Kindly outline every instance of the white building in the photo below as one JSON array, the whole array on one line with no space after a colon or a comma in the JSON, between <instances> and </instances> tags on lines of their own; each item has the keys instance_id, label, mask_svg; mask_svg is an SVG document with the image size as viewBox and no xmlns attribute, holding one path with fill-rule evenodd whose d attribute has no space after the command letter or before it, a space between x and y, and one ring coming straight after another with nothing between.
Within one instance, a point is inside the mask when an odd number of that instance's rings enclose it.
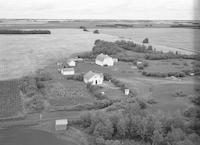
<instances>
[{"instance_id":1,"label":"white building","mask_svg":"<svg viewBox=\"0 0 200 145\"><path fill-rule=\"evenodd\" d=\"M117 63L118 62L118 58L112 58L114 63Z\"/></svg>"},{"instance_id":2,"label":"white building","mask_svg":"<svg viewBox=\"0 0 200 145\"><path fill-rule=\"evenodd\" d=\"M93 85L98 85L103 83L104 78L102 73L95 73L91 71L90 71L84 75L84 82L87 83L91 83Z\"/></svg>"},{"instance_id":3,"label":"white building","mask_svg":"<svg viewBox=\"0 0 200 145\"><path fill-rule=\"evenodd\" d=\"M113 66L114 65L114 61L113 61L112 57L111 57L107 55L105 55L101 53L101 54L96 57L95 62L97 65L104 66Z\"/></svg>"},{"instance_id":4,"label":"white building","mask_svg":"<svg viewBox=\"0 0 200 145\"><path fill-rule=\"evenodd\" d=\"M139 66L143 64L143 62L141 61L137 61L137 66Z\"/></svg>"},{"instance_id":5,"label":"white building","mask_svg":"<svg viewBox=\"0 0 200 145\"><path fill-rule=\"evenodd\" d=\"M129 95L130 91L129 89L125 89L124 91L125 95Z\"/></svg>"},{"instance_id":6,"label":"white building","mask_svg":"<svg viewBox=\"0 0 200 145\"><path fill-rule=\"evenodd\" d=\"M74 75L75 73L75 72L74 68L62 68L60 72L61 72L62 75Z\"/></svg>"},{"instance_id":7,"label":"white building","mask_svg":"<svg viewBox=\"0 0 200 145\"><path fill-rule=\"evenodd\" d=\"M66 130L67 129L68 121L67 119L59 119L61 120L56 120L55 123L55 130L57 131Z\"/></svg>"},{"instance_id":8,"label":"white building","mask_svg":"<svg viewBox=\"0 0 200 145\"><path fill-rule=\"evenodd\" d=\"M72 59L68 59L67 62L68 66L72 66L70 67L76 66L76 62Z\"/></svg>"}]
</instances>

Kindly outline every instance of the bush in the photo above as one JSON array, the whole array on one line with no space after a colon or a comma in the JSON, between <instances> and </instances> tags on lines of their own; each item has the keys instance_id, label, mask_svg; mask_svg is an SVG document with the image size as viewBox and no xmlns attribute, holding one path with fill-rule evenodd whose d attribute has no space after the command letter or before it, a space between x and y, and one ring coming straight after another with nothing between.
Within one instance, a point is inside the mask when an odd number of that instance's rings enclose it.
<instances>
[{"instance_id":1,"label":"bush","mask_svg":"<svg viewBox=\"0 0 200 145\"><path fill-rule=\"evenodd\" d=\"M35 78L36 81L47 81L52 80L51 75L50 77L49 73L38 73L36 77Z\"/></svg>"},{"instance_id":2,"label":"bush","mask_svg":"<svg viewBox=\"0 0 200 145\"><path fill-rule=\"evenodd\" d=\"M93 34L94 33L95 34L99 34L99 30L94 30Z\"/></svg>"},{"instance_id":3,"label":"bush","mask_svg":"<svg viewBox=\"0 0 200 145\"><path fill-rule=\"evenodd\" d=\"M146 38L141 42L144 43L149 43L149 39L147 38Z\"/></svg>"},{"instance_id":4,"label":"bush","mask_svg":"<svg viewBox=\"0 0 200 145\"><path fill-rule=\"evenodd\" d=\"M109 55L114 55L120 52L121 52L122 49L115 44L116 43L110 42L109 42L101 40L96 40L95 43L95 45L92 50L93 54L97 54L96 55L101 53Z\"/></svg>"},{"instance_id":5,"label":"bush","mask_svg":"<svg viewBox=\"0 0 200 145\"><path fill-rule=\"evenodd\" d=\"M67 76L68 81L69 80L81 81L82 83L83 79L83 74L75 74L77 75Z\"/></svg>"}]
</instances>

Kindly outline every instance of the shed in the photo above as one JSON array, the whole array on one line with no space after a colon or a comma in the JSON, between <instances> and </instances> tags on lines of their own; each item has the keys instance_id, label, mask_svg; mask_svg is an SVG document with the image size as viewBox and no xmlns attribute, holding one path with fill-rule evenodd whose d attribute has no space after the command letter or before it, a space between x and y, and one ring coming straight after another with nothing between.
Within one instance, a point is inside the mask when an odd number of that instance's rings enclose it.
<instances>
[{"instance_id":1,"label":"shed","mask_svg":"<svg viewBox=\"0 0 200 145\"><path fill-rule=\"evenodd\" d=\"M87 83L91 83L93 85L98 85L103 83L104 78L102 73L95 73L91 71L90 71L84 75L84 82Z\"/></svg>"},{"instance_id":2,"label":"shed","mask_svg":"<svg viewBox=\"0 0 200 145\"><path fill-rule=\"evenodd\" d=\"M67 62L68 66L72 66L70 67L76 66L76 64L75 60L71 59L68 59Z\"/></svg>"},{"instance_id":3,"label":"shed","mask_svg":"<svg viewBox=\"0 0 200 145\"><path fill-rule=\"evenodd\" d=\"M143 64L143 62L141 61L137 61L137 66L139 66Z\"/></svg>"},{"instance_id":4,"label":"shed","mask_svg":"<svg viewBox=\"0 0 200 145\"><path fill-rule=\"evenodd\" d=\"M129 89L125 89L124 91L125 95L129 95L130 91Z\"/></svg>"},{"instance_id":5,"label":"shed","mask_svg":"<svg viewBox=\"0 0 200 145\"><path fill-rule=\"evenodd\" d=\"M55 123L55 130L57 131L66 130L67 129L68 121L67 119L59 119L61 120L56 120Z\"/></svg>"},{"instance_id":6,"label":"shed","mask_svg":"<svg viewBox=\"0 0 200 145\"><path fill-rule=\"evenodd\" d=\"M115 63L118 62L118 58L113 58L113 62Z\"/></svg>"},{"instance_id":7,"label":"shed","mask_svg":"<svg viewBox=\"0 0 200 145\"><path fill-rule=\"evenodd\" d=\"M61 74L64 75L74 75L75 73L75 72L74 68L62 68L61 70Z\"/></svg>"},{"instance_id":8,"label":"shed","mask_svg":"<svg viewBox=\"0 0 200 145\"><path fill-rule=\"evenodd\" d=\"M104 66L113 66L114 64L113 58L109 56L102 53L100 54L96 57L95 62L97 65Z\"/></svg>"}]
</instances>

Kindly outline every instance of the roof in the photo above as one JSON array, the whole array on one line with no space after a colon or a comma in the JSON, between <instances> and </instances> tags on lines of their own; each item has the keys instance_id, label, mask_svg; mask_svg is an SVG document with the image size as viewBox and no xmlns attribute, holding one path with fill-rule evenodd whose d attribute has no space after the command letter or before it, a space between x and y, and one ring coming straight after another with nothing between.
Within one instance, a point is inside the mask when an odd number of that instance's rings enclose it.
<instances>
[{"instance_id":1,"label":"roof","mask_svg":"<svg viewBox=\"0 0 200 145\"><path fill-rule=\"evenodd\" d=\"M63 68L62 71L74 71L74 68Z\"/></svg>"},{"instance_id":2,"label":"roof","mask_svg":"<svg viewBox=\"0 0 200 145\"><path fill-rule=\"evenodd\" d=\"M99 73L95 73L91 71L90 71L84 75L84 79L90 80L88 79L90 79L96 75L100 75L98 76L103 77L103 74Z\"/></svg>"},{"instance_id":3,"label":"roof","mask_svg":"<svg viewBox=\"0 0 200 145\"><path fill-rule=\"evenodd\" d=\"M96 57L97 60L102 61L107 58L113 58L109 56L102 53L100 54Z\"/></svg>"},{"instance_id":4,"label":"roof","mask_svg":"<svg viewBox=\"0 0 200 145\"><path fill-rule=\"evenodd\" d=\"M68 59L67 61L68 63L73 62L75 62L74 59Z\"/></svg>"},{"instance_id":5,"label":"roof","mask_svg":"<svg viewBox=\"0 0 200 145\"><path fill-rule=\"evenodd\" d=\"M59 119L61 120L56 120L56 125L64 125L68 124L68 120L66 119Z\"/></svg>"}]
</instances>

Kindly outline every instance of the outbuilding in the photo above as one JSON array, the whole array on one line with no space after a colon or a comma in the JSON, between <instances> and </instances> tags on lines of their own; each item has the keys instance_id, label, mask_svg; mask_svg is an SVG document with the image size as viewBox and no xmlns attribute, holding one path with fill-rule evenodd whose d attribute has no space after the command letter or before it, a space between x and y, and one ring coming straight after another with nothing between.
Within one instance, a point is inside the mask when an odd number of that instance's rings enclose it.
<instances>
[{"instance_id":1,"label":"outbuilding","mask_svg":"<svg viewBox=\"0 0 200 145\"><path fill-rule=\"evenodd\" d=\"M75 66L76 66L76 64L75 60L71 59L68 59L67 62L68 66L72 67Z\"/></svg>"},{"instance_id":2,"label":"outbuilding","mask_svg":"<svg viewBox=\"0 0 200 145\"><path fill-rule=\"evenodd\" d=\"M104 78L102 73L95 73L91 71L90 71L84 75L84 82L87 83L91 83L93 85L99 85L103 83Z\"/></svg>"},{"instance_id":3,"label":"outbuilding","mask_svg":"<svg viewBox=\"0 0 200 145\"><path fill-rule=\"evenodd\" d=\"M67 130L68 120L66 119L59 119L61 120L56 120L55 123L55 130L58 131Z\"/></svg>"},{"instance_id":4,"label":"outbuilding","mask_svg":"<svg viewBox=\"0 0 200 145\"><path fill-rule=\"evenodd\" d=\"M96 57L95 62L97 65L104 66L113 66L114 64L113 58L109 56L102 53L100 54Z\"/></svg>"},{"instance_id":5,"label":"outbuilding","mask_svg":"<svg viewBox=\"0 0 200 145\"><path fill-rule=\"evenodd\" d=\"M129 89L125 89L124 91L125 95L129 95L130 91Z\"/></svg>"},{"instance_id":6,"label":"outbuilding","mask_svg":"<svg viewBox=\"0 0 200 145\"><path fill-rule=\"evenodd\" d=\"M62 75L74 75L75 73L75 72L74 68L62 68L60 72L61 72Z\"/></svg>"}]
</instances>

